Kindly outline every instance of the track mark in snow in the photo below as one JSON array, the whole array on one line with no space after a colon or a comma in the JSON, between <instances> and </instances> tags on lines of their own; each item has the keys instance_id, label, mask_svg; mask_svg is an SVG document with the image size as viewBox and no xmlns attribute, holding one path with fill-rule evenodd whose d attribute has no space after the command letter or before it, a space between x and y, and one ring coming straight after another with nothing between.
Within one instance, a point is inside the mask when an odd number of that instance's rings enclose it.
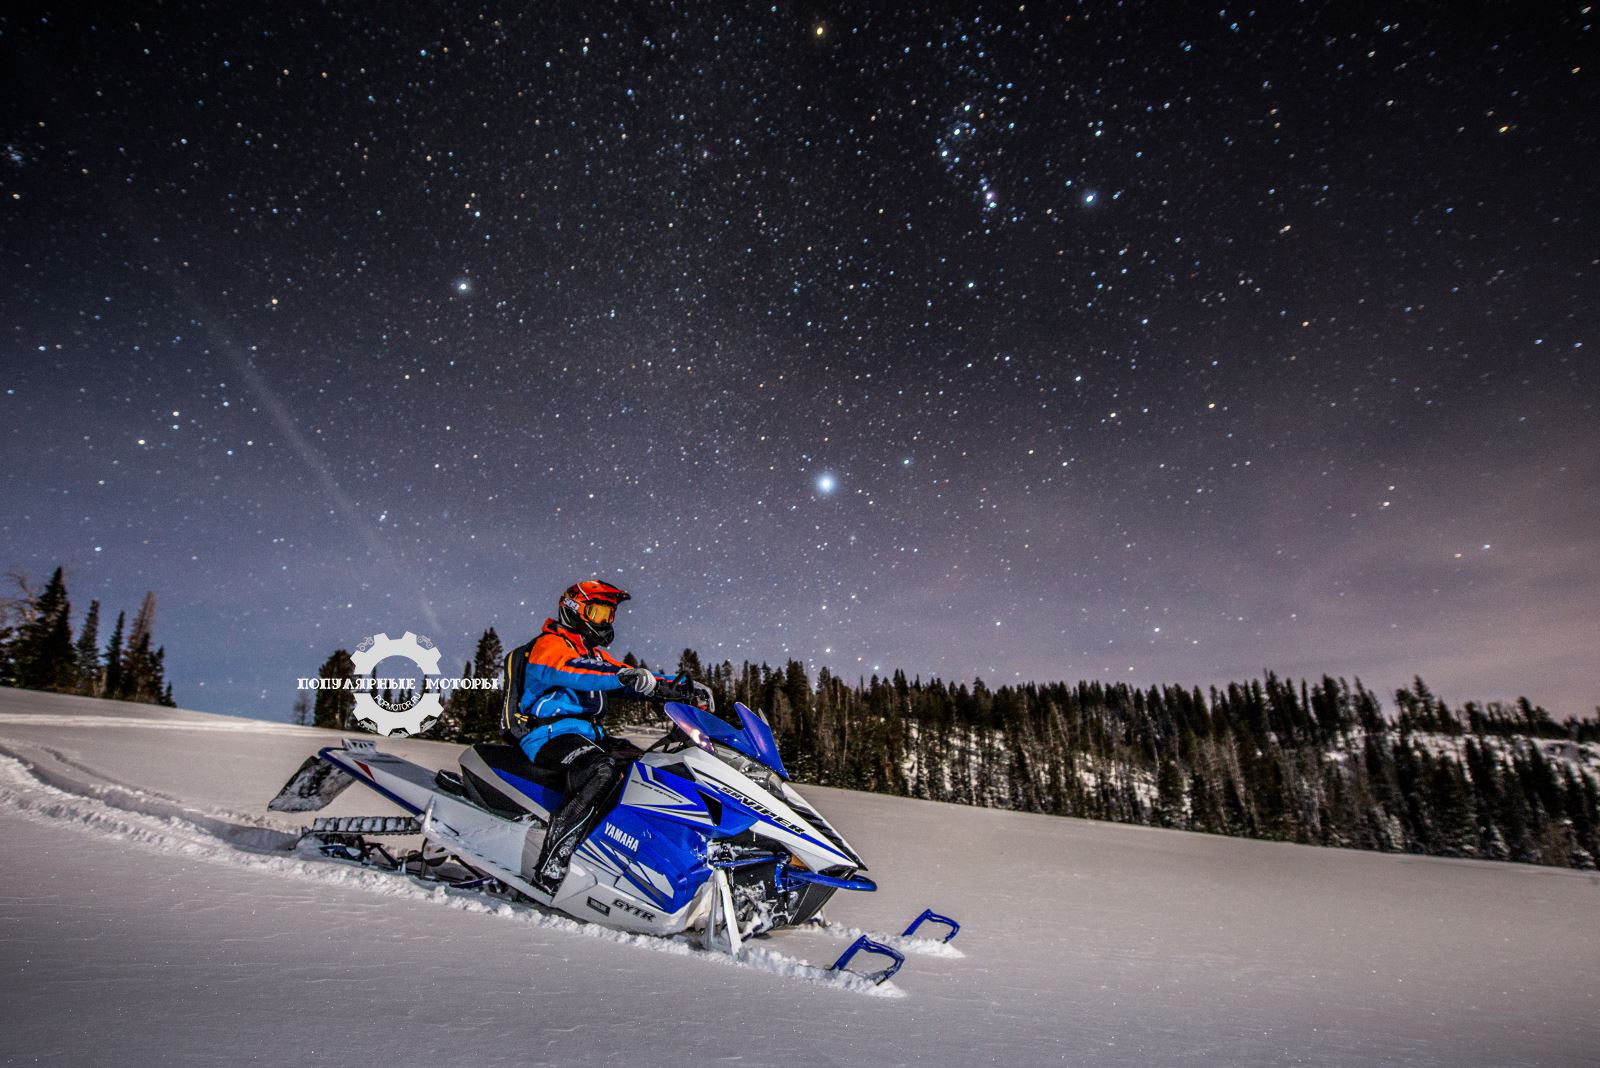
<instances>
[{"instance_id":1,"label":"track mark in snow","mask_svg":"<svg viewBox=\"0 0 1600 1068\"><path fill-rule=\"evenodd\" d=\"M750 946L737 958L702 950L684 936L667 939L615 931L512 903L418 882L411 877L334 861L290 850L298 836L272 827L262 817L199 809L131 787L77 783L55 769L47 769L0 748L0 810L51 827L67 826L159 853L224 864L485 914L534 926L785 977L868 996L896 998L905 994L891 983L879 985L852 973L833 972L771 950ZM73 762L62 761L68 768L99 777L96 772Z\"/></svg>"},{"instance_id":2,"label":"track mark in snow","mask_svg":"<svg viewBox=\"0 0 1600 1068\"><path fill-rule=\"evenodd\" d=\"M304 735L307 728L286 724L257 720L160 720L108 715L55 715L40 713L24 713L0 712L0 725L13 726L86 727L97 729L123 727L145 729L211 732Z\"/></svg>"},{"instance_id":3,"label":"track mark in snow","mask_svg":"<svg viewBox=\"0 0 1600 1068\"><path fill-rule=\"evenodd\" d=\"M151 799L168 804L179 811L199 811L179 798L153 789L130 786L110 779L67 753L49 746L40 745L35 747L62 767L89 777L81 782L64 777L52 778L47 769L0 743L0 755L13 757L26 766L34 777L69 793L80 793L103 798L108 795L123 794L140 799ZM216 812L212 814L236 819L247 818L235 813ZM266 826L264 820L254 821Z\"/></svg>"}]
</instances>

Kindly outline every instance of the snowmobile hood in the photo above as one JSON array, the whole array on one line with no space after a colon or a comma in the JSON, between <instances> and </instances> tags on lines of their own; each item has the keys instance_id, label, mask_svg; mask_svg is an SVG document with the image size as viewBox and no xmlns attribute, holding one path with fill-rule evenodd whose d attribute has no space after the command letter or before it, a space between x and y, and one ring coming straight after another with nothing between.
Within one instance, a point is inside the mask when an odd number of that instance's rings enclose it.
<instances>
[{"instance_id":1,"label":"snowmobile hood","mask_svg":"<svg viewBox=\"0 0 1600 1068\"><path fill-rule=\"evenodd\" d=\"M768 768L787 782L790 777L782 763L776 742L769 726L763 719L740 702L734 702L743 727L736 728L712 714L690 705L678 702L667 702L664 707L669 718L692 739L704 738L732 749Z\"/></svg>"}]
</instances>

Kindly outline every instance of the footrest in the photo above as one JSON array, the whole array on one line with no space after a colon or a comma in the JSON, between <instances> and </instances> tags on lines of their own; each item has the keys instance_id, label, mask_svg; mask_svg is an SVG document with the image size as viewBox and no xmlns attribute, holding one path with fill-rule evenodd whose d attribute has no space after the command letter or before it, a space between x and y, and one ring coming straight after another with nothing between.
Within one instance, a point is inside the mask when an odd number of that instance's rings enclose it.
<instances>
[{"instance_id":1,"label":"footrest","mask_svg":"<svg viewBox=\"0 0 1600 1068\"><path fill-rule=\"evenodd\" d=\"M886 981L899 971L905 961L904 956L896 950L861 934L841 955L830 970L835 971L845 970L849 961L859 953L866 953L880 955L889 959L889 965L880 972L870 974L856 973L879 984Z\"/></svg>"}]
</instances>

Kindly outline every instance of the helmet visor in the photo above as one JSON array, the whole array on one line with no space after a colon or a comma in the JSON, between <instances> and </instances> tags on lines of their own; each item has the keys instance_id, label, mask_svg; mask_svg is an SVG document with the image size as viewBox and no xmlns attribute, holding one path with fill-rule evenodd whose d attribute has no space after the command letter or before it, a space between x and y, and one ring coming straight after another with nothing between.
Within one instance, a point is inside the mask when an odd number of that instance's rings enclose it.
<instances>
[{"instance_id":1,"label":"helmet visor","mask_svg":"<svg viewBox=\"0 0 1600 1068\"><path fill-rule=\"evenodd\" d=\"M592 624L603 625L612 623L616 616L616 606L612 604L591 601L584 604L581 611L583 619Z\"/></svg>"}]
</instances>

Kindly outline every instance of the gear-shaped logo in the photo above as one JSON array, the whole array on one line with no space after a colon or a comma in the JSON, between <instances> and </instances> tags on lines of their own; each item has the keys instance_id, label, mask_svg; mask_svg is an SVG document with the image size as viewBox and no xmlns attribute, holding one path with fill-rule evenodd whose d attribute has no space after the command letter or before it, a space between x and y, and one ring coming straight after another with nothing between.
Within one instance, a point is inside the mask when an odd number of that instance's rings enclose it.
<instances>
[{"instance_id":1,"label":"gear-shaped logo","mask_svg":"<svg viewBox=\"0 0 1600 1068\"><path fill-rule=\"evenodd\" d=\"M422 695L407 708L387 708L366 690L356 690L353 715L358 725L377 734L390 735L417 735L428 729L444 712L437 690L428 688L424 678ZM391 657L402 657L415 663L426 676L438 676L441 652L428 640L408 631L399 639L392 639L382 633L363 640L351 657L357 676L369 676L379 662Z\"/></svg>"}]
</instances>

